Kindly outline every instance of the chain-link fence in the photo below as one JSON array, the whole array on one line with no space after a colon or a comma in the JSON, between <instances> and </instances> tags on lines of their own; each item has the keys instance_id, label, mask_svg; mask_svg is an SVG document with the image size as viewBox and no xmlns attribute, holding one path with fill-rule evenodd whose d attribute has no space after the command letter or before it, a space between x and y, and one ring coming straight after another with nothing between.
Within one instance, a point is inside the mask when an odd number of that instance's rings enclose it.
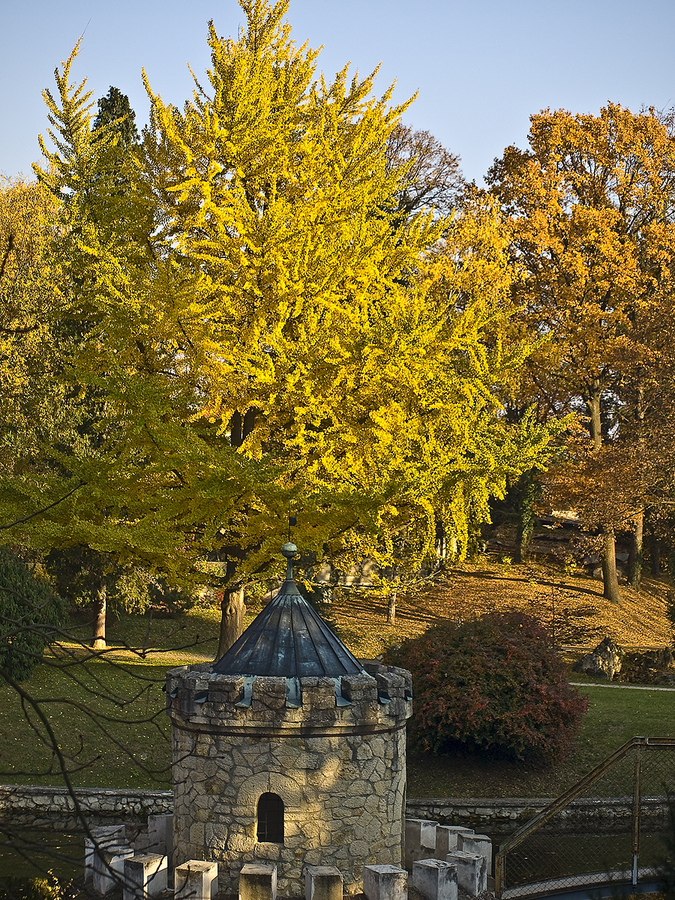
<instances>
[{"instance_id":1,"label":"chain-link fence","mask_svg":"<svg viewBox=\"0 0 675 900\"><path fill-rule=\"evenodd\" d=\"M581 886L615 882L633 884L658 879L666 862L669 842L673 842L671 804L675 802L675 739L636 738L629 741L559 798L549 805L502 844L495 860L495 887L498 896L509 897L529 896L555 890L575 889Z\"/></svg>"}]
</instances>

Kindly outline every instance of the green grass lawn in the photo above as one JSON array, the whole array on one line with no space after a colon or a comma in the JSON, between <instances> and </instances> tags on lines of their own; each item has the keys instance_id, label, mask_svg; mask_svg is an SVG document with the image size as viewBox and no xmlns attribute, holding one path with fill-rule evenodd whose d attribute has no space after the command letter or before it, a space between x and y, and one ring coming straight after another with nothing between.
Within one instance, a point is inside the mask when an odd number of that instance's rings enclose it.
<instances>
[{"instance_id":1,"label":"green grass lawn","mask_svg":"<svg viewBox=\"0 0 675 900\"><path fill-rule=\"evenodd\" d=\"M675 737L675 691L635 690L624 687L611 688L599 686L578 688L581 693L589 698L589 706L576 744L568 759L552 767L492 758L481 755L447 756L408 756L408 796L413 797L555 797L577 781L620 746L634 736ZM614 793L613 788L609 787L605 793Z\"/></svg>"},{"instance_id":2,"label":"green grass lawn","mask_svg":"<svg viewBox=\"0 0 675 900\"><path fill-rule=\"evenodd\" d=\"M82 646L89 634L80 616L73 621L74 640L64 642L56 654L47 656L28 681L19 686L24 697L8 686L0 688L0 783L63 784L58 755L53 752L54 742L63 753L75 786L168 788L169 784L170 730L162 687L167 669L181 664L214 659L219 611L206 609L179 616L127 616L109 623L110 650L97 659ZM579 689L589 698L589 708L577 743L569 759L551 768L476 755L408 756L408 793L409 797L486 796L556 796L632 736L675 737L675 692L594 686Z\"/></svg>"},{"instance_id":3,"label":"green grass lawn","mask_svg":"<svg viewBox=\"0 0 675 900\"><path fill-rule=\"evenodd\" d=\"M61 661L50 660L36 669L29 681L19 685L28 697L22 697L10 687L0 688L0 781L5 783L64 784L61 762L53 747L59 748L73 784L79 786L167 788L169 784L170 738L169 720L164 711L165 694L161 690L167 666L99 660L66 664Z\"/></svg>"}]
</instances>

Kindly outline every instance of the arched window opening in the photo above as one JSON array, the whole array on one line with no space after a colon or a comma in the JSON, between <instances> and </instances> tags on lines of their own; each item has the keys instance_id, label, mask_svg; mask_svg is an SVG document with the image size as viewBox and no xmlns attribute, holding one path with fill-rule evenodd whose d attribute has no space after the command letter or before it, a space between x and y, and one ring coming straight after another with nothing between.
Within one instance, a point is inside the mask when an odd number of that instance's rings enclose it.
<instances>
[{"instance_id":1,"label":"arched window opening","mask_svg":"<svg viewBox=\"0 0 675 900\"><path fill-rule=\"evenodd\" d=\"M280 796L270 792L266 792L261 795L258 802L257 815L257 842L269 842L283 844L284 840L284 805Z\"/></svg>"}]
</instances>

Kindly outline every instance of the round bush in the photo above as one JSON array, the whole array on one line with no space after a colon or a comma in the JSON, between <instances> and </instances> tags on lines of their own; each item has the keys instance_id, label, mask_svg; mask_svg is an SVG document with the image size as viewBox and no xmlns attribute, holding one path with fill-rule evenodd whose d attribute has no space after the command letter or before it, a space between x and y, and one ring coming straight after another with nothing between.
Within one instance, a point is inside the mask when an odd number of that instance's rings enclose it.
<instances>
[{"instance_id":1,"label":"round bush","mask_svg":"<svg viewBox=\"0 0 675 900\"><path fill-rule=\"evenodd\" d=\"M445 623L428 629L424 634L388 651L386 662L409 669L413 673L414 711L408 731L411 748L439 753L459 748L494 751L521 759L537 757L551 761L565 755L569 751L588 703L568 683L563 663L549 644L546 632L532 617L516 612L490 614L460 625Z\"/></svg>"},{"instance_id":2,"label":"round bush","mask_svg":"<svg viewBox=\"0 0 675 900\"><path fill-rule=\"evenodd\" d=\"M24 563L5 547L0 547L0 671L16 681L26 679L40 660L46 644L54 637L55 629L63 623L65 618L65 608L63 602L52 590L46 581L36 578Z\"/></svg>"}]
</instances>

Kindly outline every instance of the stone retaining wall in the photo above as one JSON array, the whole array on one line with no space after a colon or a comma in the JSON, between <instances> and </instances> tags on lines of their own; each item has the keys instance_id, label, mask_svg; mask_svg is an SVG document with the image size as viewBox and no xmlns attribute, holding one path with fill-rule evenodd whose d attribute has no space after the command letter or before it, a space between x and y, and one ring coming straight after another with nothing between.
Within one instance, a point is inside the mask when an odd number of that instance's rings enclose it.
<instances>
[{"instance_id":1,"label":"stone retaining wall","mask_svg":"<svg viewBox=\"0 0 675 900\"><path fill-rule=\"evenodd\" d=\"M432 820L442 824L466 825L480 831L485 830L509 833L538 813L551 800L544 798L423 798L407 800L406 817ZM0 823L11 823L15 826L55 828L70 832L81 828L72 798L65 787L0 785ZM75 791L77 801L89 824L134 823L145 821L149 815L165 815L173 812L173 795L171 791L123 790L80 788ZM563 822L572 829L592 830L596 827L605 831L615 827L624 827L632 813L632 798L610 798L602 800L576 800L565 813L556 816L556 828ZM656 820L666 821L667 808L663 799L643 799L643 813Z\"/></svg>"},{"instance_id":2,"label":"stone retaining wall","mask_svg":"<svg viewBox=\"0 0 675 900\"><path fill-rule=\"evenodd\" d=\"M90 825L119 823L139 823L145 821L149 815L171 814L173 810L173 795L171 791L131 790L116 790L97 788L80 788L75 791L75 801L66 787L10 785L0 785L0 823L10 823L14 826L57 829L68 832L82 830L82 823L75 804Z\"/></svg>"},{"instance_id":3,"label":"stone retaining wall","mask_svg":"<svg viewBox=\"0 0 675 900\"><path fill-rule=\"evenodd\" d=\"M406 815L411 818L425 819L448 825L465 825L479 831L485 830L492 833L508 834L527 822L541 811L552 800L548 798L426 798L407 800ZM555 815L543 829L558 832L593 832L606 833L631 827L633 797L578 799ZM667 826L669 813L665 797L642 798L641 811L641 822L657 828Z\"/></svg>"}]
</instances>

